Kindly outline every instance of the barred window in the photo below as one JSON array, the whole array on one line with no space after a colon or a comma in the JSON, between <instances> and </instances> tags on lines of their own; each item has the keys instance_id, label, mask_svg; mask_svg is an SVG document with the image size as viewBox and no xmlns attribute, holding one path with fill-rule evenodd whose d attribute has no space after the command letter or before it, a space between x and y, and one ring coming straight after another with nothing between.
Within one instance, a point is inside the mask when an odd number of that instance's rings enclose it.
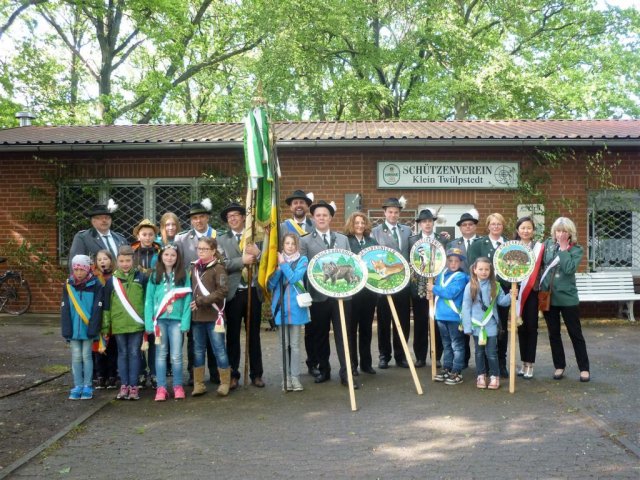
<instances>
[{"instance_id":1,"label":"barred window","mask_svg":"<svg viewBox=\"0 0 640 480\"><path fill-rule=\"evenodd\" d=\"M183 179L152 179L112 180L99 182L87 181L64 184L59 187L58 230L58 252L62 263L66 261L74 237L77 232L92 227L87 213L96 203L106 204L110 198L119 206L113 215L113 230L133 242L133 228L144 218L152 219L159 226L160 216L169 211L175 213L181 221L182 231L190 228L189 216L190 204L206 197L211 199L213 207L210 222L215 229L225 228L217 213L231 201L245 202L241 196L244 183L234 178L211 177L204 179L187 178Z\"/></svg>"},{"instance_id":2,"label":"barred window","mask_svg":"<svg viewBox=\"0 0 640 480\"><path fill-rule=\"evenodd\" d=\"M624 269L640 272L640 191L600 191L591 193L589 198L588 223L588 241L589 261L593 270Z\"/></svg>"}]
</instances>

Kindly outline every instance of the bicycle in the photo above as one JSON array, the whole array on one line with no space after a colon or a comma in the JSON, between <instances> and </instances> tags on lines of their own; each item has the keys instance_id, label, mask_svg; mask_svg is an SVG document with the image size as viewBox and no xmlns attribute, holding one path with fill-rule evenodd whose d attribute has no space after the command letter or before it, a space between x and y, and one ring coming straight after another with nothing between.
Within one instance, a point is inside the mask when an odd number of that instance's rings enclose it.
<instances>
[{"instance_id":1,"label":"bicycle","mask_svg":"<svg viewBox=\"0 0 640 480\"><path fill-rule=\"evenodd\" d=\"M0 275L0 312L4 312L11 315L20 315L26 312L30 306L32 298L30 288L27 281L23 277L21 272L9 270ZM0 263L6 262L6 258L0 256Z\"/></svg>"}]
</instances>

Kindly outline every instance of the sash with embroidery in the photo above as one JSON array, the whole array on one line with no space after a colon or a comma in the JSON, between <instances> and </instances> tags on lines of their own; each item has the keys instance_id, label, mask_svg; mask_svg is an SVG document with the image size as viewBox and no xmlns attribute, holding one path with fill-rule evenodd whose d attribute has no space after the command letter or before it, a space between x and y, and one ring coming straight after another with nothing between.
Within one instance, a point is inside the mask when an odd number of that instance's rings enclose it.
<instances>
[{"instance_id":1,"label":"sash with embroidery","mask_svg":"<svg viewBox=\"0 0 640 480\"><path fill-rule=\"evenodd\" d=\"M158 320L167 310L171 305L171 311L174 302L178 299L183 298L191 293L191 289L187 287L182 287L178 288L174 288L167 292L162 299L153 317L153 326L157 344L161 336L161 332L158 324Z\"/></svg>"},{"instance_id":2,"label":"sash with embroidery","mask_svg":"<svg viewBox=\"0 0 640 480\"><path fill-rule=\"evenodd\" d=\"M126 311L132 318L135 322L144 325L144 321L143 320L133 307L124 290L121 280L116 277L112 277L113 279L114 290Z\"/></svg>"},{"instance_id":3,"label":"sash with embroidery","mask_svg":"<svg viewBox=\"0 0 640 480\"><path fill-rule=\"evenodd\" d=\"M483 317L481 321L475 320L477 319L472 319L472 325L481 328L478 336L479 340L478 345L486 345L487 339L486 326L489 322L492 316L493 310L497 301L498 292L490 305L484 313ZM483 293L479 292L480 298L484 306L484 302L482 300L482 294Z\"/></svg>"},{"instance_id":4,"label":"sash with embroidery","mask_svg":"<svg viewBox=\"0 0 640 480\"><path fill-rule=\"evenodd\" d=\"M223 307L219 308L215 303L212 303L212 306L218 313L214 328L214 332L221 333L225 333L224 316L224 309L226 305L226 297L223 301ZM196 278L198 283L198 287L204 296L211 295L207 288L203 284L201 279L201 275L196 274Z\"/></svg>"},{"instance_id":5,"label":"sash with embroidery","mask_svg":"<svg viewBox=\"0 0 640 480\"><path fill-rule=\"evenodd\" d=\"M299 224L292 219L286 219L285 223L287 227L291 232L291 233L295 233L299 235L298 236L302 237L308 235L309 233L300 227Z\"/></svg>"},{"instance_id":6,"label":"sash with embroidery","mask_svg":"<svg viewBox=\"0 0 640 480\"><path fill-rule=\"evenodd\" d=\"M516 304L516 312L521 318L524 305L536 282L542 263L544 251L544 245L539 242L534 246L533 250L535 257L535 265L531 274L523 280L522 280Z\"/></svg>"}]
</instances>

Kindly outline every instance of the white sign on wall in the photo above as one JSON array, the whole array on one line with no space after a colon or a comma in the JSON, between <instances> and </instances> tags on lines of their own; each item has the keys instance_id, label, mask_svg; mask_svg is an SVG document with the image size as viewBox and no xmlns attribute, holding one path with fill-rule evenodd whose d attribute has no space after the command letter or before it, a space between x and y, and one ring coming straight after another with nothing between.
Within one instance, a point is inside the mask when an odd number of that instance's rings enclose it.
<instances>
[{"instance_id":1,"label":"white sign on wall","mask_svg":"<svg viewBox=\"0 0 640 480\"><path fill-rule=\"evenodd\" d=\"M464 189L513 189L517 188L519 172L519 162L442 162L420 161L403 162L393 161L379 161L377 168L377 178L378 188L387 188L402 189L413 188Z\"/></svg>"}]
</instances>

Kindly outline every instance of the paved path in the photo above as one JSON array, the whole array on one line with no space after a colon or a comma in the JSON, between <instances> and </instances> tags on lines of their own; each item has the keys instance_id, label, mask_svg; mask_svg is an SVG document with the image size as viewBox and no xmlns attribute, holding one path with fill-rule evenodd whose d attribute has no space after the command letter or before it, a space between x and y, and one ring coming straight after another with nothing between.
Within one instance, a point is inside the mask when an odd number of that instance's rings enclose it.
<instances>
[{"instance_id":1,"label":"paved path","mask_svg":"<svg viewBox=\"0 0 640 480\"><path fill-rule=\"evenodd\" d=\"M392 368L374 375L361 374L362 388L356 393L359 410L351 413L347 391L335 378L327 384L315 385L306 374L302 379L306 391L286 394L279 389L278 354L275 333L263 332L267 389L243 388L224 399L211 394L181 402L153 403L151 391L145 392L140 402L112 402L53 449L16 471L10 478L136 478L147 479L182 478L223 478L228 479L267 478L365 478L399 479L412 478L540 478L545 479L640 478L640 378L638 374L640 326L620 323L585 327L594 380L580 384L570 343L567 378L554 382L546 332L541 329L535 379L517 381L517 393L510 395L506 387L496 392L475 389L473 370L465 370L465 382L457 387L428 382L429 368L418 370L426 394L417 396L408 370Z\"/></svg>"}]
</instances>

